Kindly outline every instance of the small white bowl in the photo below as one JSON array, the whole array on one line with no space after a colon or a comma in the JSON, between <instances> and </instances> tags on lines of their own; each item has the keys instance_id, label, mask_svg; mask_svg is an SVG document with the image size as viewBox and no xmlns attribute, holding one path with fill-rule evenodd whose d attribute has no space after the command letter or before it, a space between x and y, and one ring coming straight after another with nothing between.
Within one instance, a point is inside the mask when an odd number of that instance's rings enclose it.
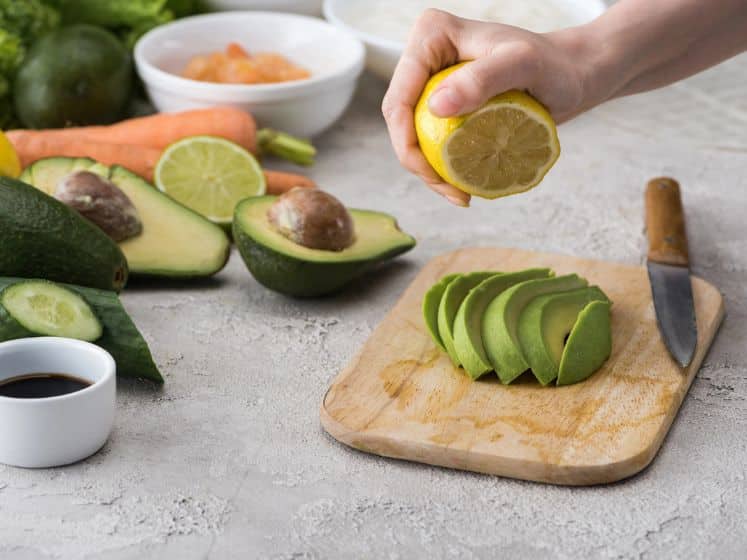
<instances>
[{"instance_id":1,"label":"small white bowl","mask_svg":"<svg viewBox=\"0 0 747 560\"><path fill-rule=\"evenodd\" d=\"M363 30L350 21L355 9L369 13L376 13L378 0L324 0L323 12L326 19L339 28L352 33L366 45L366 68L388 82L393 74L397 63L405 47L404 41L393 40ZM576 24L581 24L590 21L603 13L606 7L602 0L565 0L565 8L571 12Z\"/></svg>"},{"instance_id":2,"label":"small white bowl","mask_svg":"<svg viewBox=\"0 0 747 560\"><path fill-rule=\"evenodd\" d=\"M274 128L304 137L317 135L332 125L344 112L351 100L364 65L365 50L361 42L348 33L316 18L290 14L262 12L224 12L182 19L154 29L141 38L136 45L134 55L138 72L154 105L159 111L168 112L222 105L234 106L252 113L261 126ZM223 50L229 42L238 42L250 52L274 51L281 54L310 71L312 75L309 79L273 84L217 84L186 79L178 76L193 56Z\"/></svg>"},{"instance_id":3,"label":"small white bowl","mask_svg":"<svg viewBox=\"0 0 747 560\"><path fill-rule=\"evenodd\" d=\"M321 15L322 9L322 0L205 0L203 3L209 11L261 10L266 11L275 11L302 14L304 15L317 16Z\"/></svg>"},{"instance_id":4,"label":"small white bowl","mask_svg":"<svg viewBox=\"0 0 747 560\"><path fill-rule=\"evenodd\" d=\"M59 373L71 375L90 382L91 385L79 391L55 397L32 399L11 398L0 396L0 463L27 468L45 468L70 464L89 457L102 447L111 433L115 416L116 370L115 362L108 352L90 343L70 339L51 337L21 339L0 343L0 381L30 373Z\"/></svg>"}]
</instances>

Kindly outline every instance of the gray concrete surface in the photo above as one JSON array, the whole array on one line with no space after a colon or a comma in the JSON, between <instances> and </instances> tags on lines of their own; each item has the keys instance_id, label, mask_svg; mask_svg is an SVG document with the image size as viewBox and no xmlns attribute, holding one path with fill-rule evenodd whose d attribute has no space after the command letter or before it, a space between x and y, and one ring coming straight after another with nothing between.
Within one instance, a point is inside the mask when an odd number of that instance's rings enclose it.
<instances>
[{"instance_id":1,"label":"gray concrete surface","mask_svg":"<svg viewBox=\"0 0 747 560\"><path fill-rule=\"evenodd\" d=\"M562 127L563 156L542 186L531 193L492 203L478 200L470 210L452 208L401 170L392 155L378 108L385 86L371 78L364 78L353 107L336 128L318 141L321 157L311 172L317 181L350 205L392 212L419 241L416 251L366 277L339 297L299 302L265 290L250 277L237 255L213 282L166 286L135 285L123 295L124 302L150 343L167 381L162 391L140 382L120 383L116 429L105 449L85 462L66 468L32 471L0 466L0 558L17 560L72 558L130 559L337 558L569 558L747 558L745 465L747 461L747 302L747 218L747 58L743 57L691 81L660 92L612 103ZM513 246L630 263L643 262L642 189L647 178L664 173L679 177L684 189L695 272L716 284L725 293L728 316L655 463L640 475L612 486L585 488L553 487L384 459L350 450L331 439L320 428L317 411L325 390L421 267L437 254L468 245Z\"/></svg>"}]
</instances>

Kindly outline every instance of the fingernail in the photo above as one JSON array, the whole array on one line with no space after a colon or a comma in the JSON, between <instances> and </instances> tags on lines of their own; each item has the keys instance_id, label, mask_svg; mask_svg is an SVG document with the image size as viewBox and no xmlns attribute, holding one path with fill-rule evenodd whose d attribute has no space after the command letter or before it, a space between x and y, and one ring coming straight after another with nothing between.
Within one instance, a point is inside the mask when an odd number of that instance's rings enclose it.
<instances>
[{"instance_id":1,"label":"fingernail","mask_svg":"<svg viewBox=\"0 0 747 560\"><path fill-rule=\"evenodd\" d=\"M428 105L431 112L438 116L449 116L458 113L463 105L463 100L461 95L455 90L451 88L445 87L436 90L429 98Z\"/></svg>"},{"instance_id":2,"label":"fingernail","mask_svg":"<svg viewBox=\"0 0 747 560\"><path fill-rule=\"evenodd\" d=\"M470 205L467 203L463 200L459 198L448 195L445 195L448 200L453 204L462 207L467 207Z\"/></svg>"}]
</instances>

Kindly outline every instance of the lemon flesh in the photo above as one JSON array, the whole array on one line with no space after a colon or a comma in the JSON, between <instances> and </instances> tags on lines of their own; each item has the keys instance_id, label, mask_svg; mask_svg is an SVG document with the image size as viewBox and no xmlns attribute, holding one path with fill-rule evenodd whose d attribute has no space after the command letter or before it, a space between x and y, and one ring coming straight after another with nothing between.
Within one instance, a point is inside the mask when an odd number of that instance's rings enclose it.
<instances>
[{"instance_id":1,"label":"lemon flesh","mask_svg":"<svg viewBox=\"0 0 747 560\"><path fill-rule=\"evenodd\" d=\"M428 83L415 109L415 126L421 149L434 170L448 183L472 195L492 199L526 191L539 184L560 155L560 147L554 121L545 108L528 94L512 90L496 96L474 112L458 117L438 118L431 113L427 105L428 99L444 79L463 64L459 64L434 75Z\"/></svg>"},{"instance_id":2,"label":"lemon flesh","mask_svg":"<svg viewBox=\"0 0 747 560\"><path fill-rule=\"evenodd\" d=\"M13 178L17 178L21 173L21 165L17 154L13 146L6 136L0 131L0 176L4 176Z\"/></svg>"},{"instance_id":3,"label":"lemon flesh","mask_svg":"<svg viewBox=\"0 0 747 560\"><path fill-rule=\"evenodd\" d=\"M265 194L266 186L264 175L260 166L254 156L236 144L221 138L206 136L195 136L178 141L167 148L158 163L155 172L155 181L157 188L179 202L218 224L227 225L231 223L236 205L245 198Z\"/></svg>"}]
</instances>

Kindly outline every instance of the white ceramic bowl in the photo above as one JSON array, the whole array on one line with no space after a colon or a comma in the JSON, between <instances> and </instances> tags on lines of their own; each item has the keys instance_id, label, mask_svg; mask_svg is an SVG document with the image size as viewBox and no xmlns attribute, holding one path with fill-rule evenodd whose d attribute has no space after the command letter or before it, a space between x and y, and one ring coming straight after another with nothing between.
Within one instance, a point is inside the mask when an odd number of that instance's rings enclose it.
<instances>
[{"instance_id":1,"label":"white ceramic bowl","mask_svg":"<svg viewBox=\"0 0 747 560\"><path fill-rule=\"evenodd\" d=\"M115 411L116 367L113 358L104 350L90 343L70 339L51 337L38 337L0 343L0 381L28 373L64 373L89 381L91 385L79 391L55 397L34 399L19 399L0 396L0 463L30 468L43 468L70 464L90 456L103 446L112 431Z\"/></svg>"},{"instance_id":2,"label":"white ceramic bowl","mask_svg":"<svg viewBox=\"0 0 747 560\"><path fill-rule=\"evenodd\" d=\"M159 111L168 112L222 105L234 106L251 112L262 126L275 128L304 137L314 136L331 126L344 112L351 100L364 65L365 50L361 42L350 34L319 19L299 15L263 12L223 12L183 19L154 29L139 40L134 53L137 69L153 104ZM309 79L273 84L216 84L185 79L178 75L193 56L223 50L229 42L238 42L250 52L272 51L281 53L310 71L312 75Z\"/></svg>"},{"instance_id":3,"label":"white ceramic bowl","mask_svg":"<svg viewBox=\"0 0 747 560\"><path fill-rule=\"evenodd\" d=\"M257 10L287 12L315 16L321 15L322 11L322 0L205 0L204 4L207 9L211 11Z\"/></svg>"},{"instance_id":4,"label":"white ceramic bowl","mask_svg":"<svg viewBox=\"0 0 747 560\"><path fill-rule=\"evenodd\" d=\"M364 42L366 49L366 68L388 82L405 47L404 41L393 40L364 30L354 22L353 13L374 13L377 9L378 0L324 0L323 12L326 19L336 26L351 33ZM603 13L606 7L602 0L563 0L563 6L572 16L573 24L580 24L590 21Z\"/></svg>"}]
</instances>

